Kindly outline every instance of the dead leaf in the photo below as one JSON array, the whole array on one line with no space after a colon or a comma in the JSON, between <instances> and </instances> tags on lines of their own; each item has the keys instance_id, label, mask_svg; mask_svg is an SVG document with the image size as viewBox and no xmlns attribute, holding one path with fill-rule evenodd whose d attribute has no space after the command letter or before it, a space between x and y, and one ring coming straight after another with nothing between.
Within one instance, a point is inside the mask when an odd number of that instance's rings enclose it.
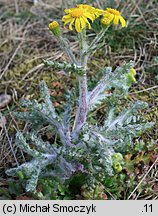
<instances>
[{"instance_id":1,"label":"dead leaf","mask_svg":"<svg viewBox=\"0 0 158 216\"><path fill-rule=\"evenodd\" d=\"M152 154L150 158L151 162L153 162L154 163L158 156L158 154L156 153L154 154ZM156 164L158 164L157 162Z\"/></svg>"},{"instance_id":2,"label":"dead leaf","mask_svg":"<svg viewBox=\"0 0 158 216\"><path fill-rule=\"evenodd\" d=\"M108 198L106 194L102 192L103 193L101 193L97 196L102 200L108 200Z\"/></svg>"},{"instance_id":3,"label":"dead leaf","mask_svg":"<svg viewBox=\"0 0 158 216\"><path fill-rule=\"evenodd\" d=\"M53 91L49 94L52 96L57 96L57 92L55 91Z\"/></svg>"},{"instance_id":4,"label":"dead leaf","mask_svg":"<svg viewBox=\"0 0 158 216\"><path fill-rule=\"evenodd\" d=\"M158 192L158 185L156 183L153 187L153 191L156 192Z\"/></svg>"},{"instance_id":5,"label":"dead leaf","mask_svg":"<svg viewBox=\"0 0 158 216\"><path fill-rule=\"evenodd\" d=\"M0 109L5 107L9 104L11 100L11 96L7 94L0 94Z\"/></svg>"},{"instance_id":6,"label":"dead leaf","mask_svg":"<svg viewBox=\"0 0 158 216\"><path fill-rule=\"evenodd\" d=\"M5 186L7 186L9 184L5 181L7 180L0 180L0 187Z\"/></svg>"},{"instance_id":7,"label":"dead leaf","mask_svg":"<svg viewBox=\"0 0 158 216\"><path fill-rule=\"evenodd\" d=\"M59 107L60 105L60 103L56 102L53 103L54 107Z\"/></svg>"},{"instance_id":8,"label":"dead leaf","mask_svg":"<svg viewBox=\"0 0 158 216\"><path fill-rule=\"evenodd\" d=\"M58 71L57 74L64 76L62 75L66 76L65 75L67 76L67 73L65 71L61 70L62 71Z\"/></svg>"},{"instance_id":9,"label":"dead leaf","mask_svg":"<svg viewBox=\"0 0 158 216\"><path fill-rule=\"evenodd\" d=\"M0 128L1 128L5 127L3 126L6 125L7 122L5 117L0 115Z\"/></svg>"},{"instance_id":10,"label":"dead leaf","mask_svg":"<svg viewBox=\"0 0 158 216\"><path fill-rule=\"evenodd\" d=\"M61 82L55 81L52 83L53 88L54 87L60 87L61 84L59 83Z\"/></svg>"},{"instance_id":11,"label":"dead leaf","mask_svg":"<svg viewBox=\"0 0 158 216\"><path fill-rule=\"evenodd\" d=\"M34 200L34 198L32 197L24 196L20 196L15 198L17 199L15 200Z\"/></svg>"}]
</instances>

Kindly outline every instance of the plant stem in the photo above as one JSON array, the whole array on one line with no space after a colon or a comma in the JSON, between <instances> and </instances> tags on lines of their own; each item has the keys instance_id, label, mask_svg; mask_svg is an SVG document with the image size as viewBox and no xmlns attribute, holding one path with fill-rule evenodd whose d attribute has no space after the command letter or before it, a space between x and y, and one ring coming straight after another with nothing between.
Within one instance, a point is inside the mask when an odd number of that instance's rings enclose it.
<instances>
[{"instance_id":1,"label":"plant stem","mask_svg":"<svg viewBox=\"0 0 158 216\"><path fill-rule=\"evenodd\" d=\"M65 133L65 129L63 125L55 119L53 118L54 117L50 118L45 114L44 113L37 109L35 110L38 111L46 120L47 118L47 121L51 123L56 129L60 137L61 141L63 144L63 145L67 146L71 146L72 144L69 138L68 134Z\"/></svg>"},{"instance_id":2,"label":"plant stem","mask_svg":"<svg viewBox=\"0 0 158 216\"><path fill-rule=\"evenodd\" d=\"M80 87L79 92L80 92L79 99L79 104L75 120L74 130L72 134L72 138L76 139L79 134L82 127L86 121L87 109L87 80L86 75L85 73L83 77L79 77L79 89Z\"/></svg>"},{"instance_id":3,"label":"plant stem","mask_svg":"<svg viewBox=\"0 0 158 216\"><path fill-rule=\"evenodd\" d=\"M79 103L76 116L75 118L74 127L73 127L74 129L72 133L72 138L75 139L77 138L79 134L81 129L86 121L87 113L87 106L88 108L87 101L87 76L86 71L87 67L88 55L85 54L87 50L86 33L86 29L82 30L79 36L80 36L80 45L81 49L80 54L80 65L84 68L84 72L83 76L78 76L79 86Z\"/></svg>"},{"instance_id":4,"label":"plant stem","mask_svg":"<svg viewBox=\"0 0 158 216\"><path fill-rule=\"evenodd\" d=\"M96 36L93 40L89 46L88 50L87 48L87 53L91 52L91 50L92 50L96 47L97 47L98 42L102 39L104 35L108 28L109 27L106 28L101 30L98 34L97 36L96 34Z\"/></svg>"},{"instance_id":5,"label":"plant stem","mask_svg":"<svg viewBox=\"0 0 158 216\"><path fill-rule=\"evenodd\" d=\"M69 57L70 60L72 64L78 65L78 64L75 57L70 48L66 40L65 38L64 40L64 38L60 36L59 39L60 43L62 47L65 51Z\"/></svg>"}]
</instances>

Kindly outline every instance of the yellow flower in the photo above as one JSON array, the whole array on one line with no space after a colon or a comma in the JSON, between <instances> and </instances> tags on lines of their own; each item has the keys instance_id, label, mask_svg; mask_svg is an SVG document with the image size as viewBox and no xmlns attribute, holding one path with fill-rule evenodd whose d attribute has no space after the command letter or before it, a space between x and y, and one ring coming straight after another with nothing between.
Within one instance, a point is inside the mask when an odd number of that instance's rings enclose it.
<instances>
[{"instance_id":1,"label":"yellow flower","mask_svg":"<svg viewBox=\"0 0 158 216\"><path fill-rule=\"evenodd\" d=\"M110 8L107 8L104 12L104 16L105 18L109 18L111 22L112 22L117 25L118 25L119 21L121 22L122 27L125 27L126 26L126 22L123 17L122 17L120 12L118 10Z\"/></svg>"},{"instance_id":2,"label":"yellow flower","mask_svg":"<svg viewBox=\"0 0 158 216\"><path fill-rule=\"evenodd\" d=\"M65 26L66 24L70 23L69 25L69 29L72 30L72 26L74 23L76 31L79 32L82 30L86 27L86 25L87 23L90 30L91 26L88 20L89 19L93 22L95 18L94 14L91 14L87 9L83 8L72 8L64 10L66 14L67 15L63 16L62 20L64 23Z\"/></svg>"},{"instance_id":3,"label":"yellow flower","mask_svg":"<svg viewBox=\"0 0 158 216\"><path fill-rule=\"evenodd\" d=\"M61 35L60 26L59 28L59 23L56 21L52 21L54 22L49 23L49 28L53 33L55 36L59 37Z\"/></svg>"},{"instance_id":4,"label":"yellow flower","mask_svg":"<svg viewBox=\"0 0 158 216\"><path fill-rule=\"evenodd\" d=\"M93 15L96 17L94 18L97 18L103 14L104 12L104 10L101 10L99 9L86 4L78 4L77 6L78 8L82 8L85 9Z\"/></svg>"}]
</instances>

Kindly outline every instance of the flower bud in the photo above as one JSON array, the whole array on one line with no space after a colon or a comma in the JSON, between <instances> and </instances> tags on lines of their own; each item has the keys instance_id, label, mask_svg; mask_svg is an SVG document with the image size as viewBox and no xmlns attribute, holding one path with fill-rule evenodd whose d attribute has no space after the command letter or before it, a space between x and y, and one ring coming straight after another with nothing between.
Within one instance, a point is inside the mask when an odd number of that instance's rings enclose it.
<instances>
[{"instance_id":1,"label":"flower bud","mask_svg":"<svg viewBox=\"0 0 158 216\"><path fill-rule=\"evenodd\" d=\"M127 75L129 80L131 83L136 82L136 80L133 74L129 73Z\"/></svg>"},{"instance_id":2,"label":"flower bud","mask_svg":"<svg viewBox=\"0 0 158 216\"><path fill-rule=\"evenodd\" d=\"M136 74L136 70L133 68L131 68L129 73L133 75L134 77Z\"/></svg>"},{"instance_id":3,"label":"flower bud","mask_svg":"<svg viewBox=\"0 0 158 216\"><path fill-rule=\"evenodd\" d=\"M108 27L106 26L110 25L111 21L111 19L108 19L110 18L105 16L101 19L101 23L103 27Z\"/></svg>"},{"instance_id":4,"label":"flower bud","mask_svg":"<svg viewBox=\"0 0 158 216\"><path fill-rule=\"evenodd\" d=\"M54 35L54 36L59 37L61 35L61 31L59 25L60 24L56 21L52 21L54 22L49 23L49 28L52 32Z\"/></svg>"},{"instance_id":5,"label":"flower bud","mask_svg":"<svg viewBox=\"0 0 158 216\"><path fill-rule=\"evenodd\" d=\"M122 171L122 167L120 163L118 162L114 162L113 167L114 168L116 172L121 172Z\"/></svg>"}]
</instances>

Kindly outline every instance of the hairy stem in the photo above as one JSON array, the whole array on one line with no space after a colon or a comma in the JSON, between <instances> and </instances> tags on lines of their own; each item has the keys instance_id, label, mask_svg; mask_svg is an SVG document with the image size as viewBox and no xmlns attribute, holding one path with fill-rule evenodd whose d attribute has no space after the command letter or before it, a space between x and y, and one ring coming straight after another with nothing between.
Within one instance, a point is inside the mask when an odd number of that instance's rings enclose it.
<instances>
[{"instance_id":1,"label":"hairy stem","mask_svg":"<svg viewBox=\"0 0 158 216\"><path fill-rule=\"evenodd\" d=\"M51 123L56 129L60 137L61 141L63 144L63 145L67 146L71 146L72 144L68 135L65 131L66 131L63 125L61 124L52 117L53 118L50 118L45 114L39 110L35 110L38 111L45 119L46 117L47 121Z\"/></svg>"},{"instance_id":2,"label":"hairy stem","mask_svg":"<svg viewBox=\"0 0 158 216\"><path fill-rule=\"evenodd\" d=\"M76 139L79 134L81 129L86 121L87 111L87 76L86 72L87 66L88 57L89 56L85 55L87 49L86 34L86 30L84 29L80 34L80 44L81 48L80 57L80 65L84 68L84 72L83 76L79 76L78 78L79 82L79 103L78 107L74 124L74 129L72 133L72 138Z\"/></svg>"},{"instance_id":3,"label":"hairy stem","mask_svg":"<svg viewBox=\"0 0 158 216\"><path fill-rule=\"evenodd\" d=\"M98 43L103 37L108 28L108 26L106 29L102 29L98 34L97 36L96 34L96 36L93 40L89 46L87 50L87 54L94 50L97 46Z\"/></svg>"},{"instance_id":4,"label":"hairy stem","mask_svg":"<svg viewBox=\"0 0 158 216\"><path fill-rule=\"evenodd\" d=\"M61 46L65 51L69 57L70 60L72 64L78 65L78 64L75 57L70 48L67 42L63 37L59 37L59 39Z\"/></svg>"},{"instance_id":5,"label":"hairy stem","mask_svg":"<svg viewBox=\"0 0 158 216\"><path fill-rule=\"evenodd\" d=\"M102 79L98 84L90 93L88 97L88 100L89 104L93 104L93 103L96 99L98 96L102 91L105 86L106 85L109 83L106 83L107 78L105 77L107 76L103 77Z\"/></svg>"}]
</instances>

